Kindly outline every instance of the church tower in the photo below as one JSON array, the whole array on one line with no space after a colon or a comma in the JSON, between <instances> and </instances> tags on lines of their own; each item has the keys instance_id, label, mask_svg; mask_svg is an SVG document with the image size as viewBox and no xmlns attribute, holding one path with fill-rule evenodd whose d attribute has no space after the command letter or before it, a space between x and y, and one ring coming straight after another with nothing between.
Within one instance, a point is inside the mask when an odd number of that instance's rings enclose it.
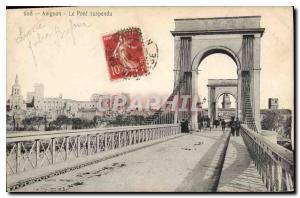
<instances>
[{"instance_id":1,"label":"church tower","mask_svg":"<svg viewBox=\"0 0 300 198\"><path fill-rule=\"evenodd\" d=\"M18 79L18 75L16 75L15 82L12 87L12 96L16 96L20 95L20 87Z\"/></svg>"},{"instance_id":2,"label":"church tower","mask_svg":"<svg viewBox=\"0 0 300 198\"><path fill-rule=\"evenodd\" d=\"M16 75L15 81L12 87L12 95L11 93L9 104L10 102L10 109L19 110L19 109L23 109L24 107L24 103L23 98L21 94L21 87L19 83L18 75Z\"/></svg>"}]
</instances>

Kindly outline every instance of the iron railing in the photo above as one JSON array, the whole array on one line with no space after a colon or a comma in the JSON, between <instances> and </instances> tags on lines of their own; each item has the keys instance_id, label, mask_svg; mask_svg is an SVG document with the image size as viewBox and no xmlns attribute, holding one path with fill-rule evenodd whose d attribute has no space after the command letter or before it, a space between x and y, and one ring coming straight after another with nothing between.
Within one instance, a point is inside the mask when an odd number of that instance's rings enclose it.
<instances>
[{"instance_id":1,"label":"iron railing","mask_svg":"<svg viewBox=\"0 0 300 198\"><path fill-rule=\"evenodd\" d=\"M254 131L243 124L241 128L241 134L243 138L248 150L263 181L269 191L274 192L279 192L294 191L294 173L293 152L288 150L283 147L272 142L267 139L262 135Z\"/></svg>"},{"instance_id":2,"label":"iron railing","mask_svg":"<svg viewBox=\"0 0 300 198\"><path fill-rule=\"evenodd\" d=\"M164 125L148 125L124 127L120 127L96 129L73 130L63 131L31 132L15 133L7 134L6 141L6 151L7 175L10 175L55 164L69 160L92 155L99 153L108 151L147 141L154 140L177 134L180 132L180 126L177 124L166 124Z\"/></svg>"}]
</instances>

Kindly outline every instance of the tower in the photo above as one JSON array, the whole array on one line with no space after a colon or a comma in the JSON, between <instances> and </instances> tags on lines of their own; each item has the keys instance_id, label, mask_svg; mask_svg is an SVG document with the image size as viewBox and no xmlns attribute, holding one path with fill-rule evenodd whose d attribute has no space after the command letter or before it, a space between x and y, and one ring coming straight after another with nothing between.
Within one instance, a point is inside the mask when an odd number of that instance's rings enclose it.
<instances>
[{"instance_id":1,"label":"tower","mask_svg":"<svg viewBox=\"0 0 300 198\"><path fill-rule=\"evenodd\" d=\"M222 103L222 107L223 109L227 109L231 108L231 103L230 98L228 94L224 94Z\"/></svg>"},{"instance_id":2,"label":"tower","mask_svg":"<svg viewBox=\"0 0 300 198\"><path fill-rule=\"evenodd\" d=\"M268 108L272 110L274 110L278 109L278 98L269 98L268 101Z\"/></svg>"},{"instance_id":3,"label":"tower","mask_svg":"<svg viewBox=\"0 0 300 198\"><path fill-rule=\"evenodd\" d=\"M20 95L20 91L21 91L18 79L18 75L16 75L15 82L12 87L12 96L16 96Z\"/></svg>"},{"instance_id":4,"label":"tower","mask_svg":"<svg viewBox=\"0 0 300 198\"><path fill-rule=\"evenodd\" d=\"M25 104L23 100L23 98L21 94L21 87L19 83L18 75L16 75L15 81L12 87L12 95L11 93L9 101L10 105L10 109L18 110L21 109L25 108Z\"/></svg>"},{"instance_id":5,"label":"tower","mask_svg":"<svg viewBox=\"0 0 300 198\"><path fill-rule=\"evenodd\" d=\"M36 83L35 85L34 83L34 95L35 99L43 99L44 97L44 85L40 83Z\"/></svg>"}]
</instances>

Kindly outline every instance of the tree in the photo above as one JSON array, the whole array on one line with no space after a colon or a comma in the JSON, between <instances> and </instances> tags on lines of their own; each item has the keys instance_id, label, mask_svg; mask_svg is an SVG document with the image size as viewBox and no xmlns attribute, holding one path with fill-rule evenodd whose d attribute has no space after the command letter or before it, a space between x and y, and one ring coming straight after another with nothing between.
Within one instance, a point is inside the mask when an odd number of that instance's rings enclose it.
<instances>
[{"instance_id":1,"label":"tree","mask_svg":"<svg viewBox=\"0 0 300 198\"><path fill-rule=\"evenodd\" d=\"M44 115L44 130L47 131L47 117L48 116Z\"/></svg>"},{"instance_id":2,"label":"tree","mask_svg":"<svg viewBox=\"0 0 300 198\"><path fill-rule=\"evenodd\" d=\"M101 116L97 115L96 114L93 118L93 124L95 128L100 120L101 122Z\"/></svg>"},{"instance_id":3,"label":"tree","mask_svg":"<svg viewBox=\"0 0 300 198\"><path fill-rule=\"evenodd\" d=\"M33 118L31 117L26 117L28 118L24 118L22 121L23 126L24 124L24 128L25 130L29 128L31 129L33 124Z\"/></svg>"},{"instance_id":4,"label":"tree","mask_svg":"<svg viewBox=\"0 0 300 198\"><path fill-rule=\"evenodd\" d=\"M34 116L33 119L33 124L36 125L37 125L38 131L40 126L44 120L44 118L40 116Z\"/></svg>"},{"instance_id":5,"label":"tree","mask_svg":"<svg viewBox=\"0 0 300 198\"><path fill-rule=\"evenodd\" d=\"M17 130L16 129L16 124L15 115L13 115L13 131Z\"/></svg>"},{"instance_id":6,"label":"tree","mask_svg":"<svg viewBox=\"0 0 300 198\"><path fill-rule=\"evenodd\" d=\"M61 128L62 125L67 125L69 122L69 118L67 116L63 115L60 115L56 118L55 123L58 127L60 130Z\"/></svg>"},{"instance_id":7,"label":"tree","mask_svg":"<svg viewBox=\"0 0 300 198\"><path fill-rule=\"evenodd\" d=\"M12 116L8 115L7 113L6 116L6 122L8 123L12 121Z\"/></svg>"},{"instance_id":8,"label":"tree","mask_svg":"<svg viewBox=\"0 0 300 198\"><path fill-rule=\"evenodd\" d=\"M279 111L269 111L265 112L265 115L261 123L261 126L263 130L268 130L277 131L279 129L279 125L283 122L283 117L280 113Z\"/></svg>"},{"instance_id":9,"label":"tree","mask_svg":"<svg viewBox=\"0 0 300 198\"><path fill-rule=\"evenodd\" d=\"M24 118L22 121L23 126L24 124L24 130L37 130L34 127L34 125L37 125L38 130L44 119L43 117L37 116L32 116L34 117L30 117Z\"/></svg>"},{"instance_id":10,"label":"tree","mask_svg":"<svg viewBox=\"0 0 300 198\"><path fill-rule=\"evenodd\" d=\"M81 129L82 127L82 120L79 118L72 118L72 129Z\"/></svg>"},{"instance_id":11,"label":"tree","mask_svg":"<svg viewBox=\"0 0 300 198\"><path fill-rule=\"evenodd\" d=\"M283 125L284 132L283 136L289 138L291 138L291 129L292 117L290 116L288 117L287 118Z\"/></svg>"}]
</instances>

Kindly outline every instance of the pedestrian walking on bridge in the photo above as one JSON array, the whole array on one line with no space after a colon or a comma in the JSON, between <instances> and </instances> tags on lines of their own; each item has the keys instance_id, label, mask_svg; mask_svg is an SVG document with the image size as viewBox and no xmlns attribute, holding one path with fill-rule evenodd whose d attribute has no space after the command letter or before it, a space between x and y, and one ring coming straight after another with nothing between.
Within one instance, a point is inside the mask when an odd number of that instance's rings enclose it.
<instances>
[{"instance_id":1,"label":"pedestrian walking on bridge","mask_svg":"<svg viewBox=\"0 0 300 198\"><path fill-rule=\"evenodd\" d=\"M222 131L225 131L226 123L224 119L222 119L221 123L222 127Z\"/></svg>"},{"instance_id":2,"label":"pedestrian walking on bridge","mask_svg":"<svg viewBox=\"0 0 300 198\"><path fill-rule=\"evenodd\" d=\"M234 136L235 136L235 122L234 117L232 117L230 123L229 122L229 126L231 129L231 135Z\"/></svg>"},{"instance_id":3,"label":"pedestrian walking on bridge","mask_svg":"<svg viewBox=\"0 0 300 198\"><path fill-rule=\"evenodd\" d=\"M201 130L203 127L203 117L202 116L198 116L198 127L200 131L201 131Z\"/></svg>"},{"instance_id":4,"label":"pedestrian walking on bridge","mask_svg":"<svg viewBox=\"0 0 300 198\"><path fill-rule=\"evenodd\" d=\"M187 119L183 119L181 122L181 132L184 133L189 133L189 124Z\"/></svg>"},{"instance_id":5,"label":"pedestrian walking on bridge","mask_svg":"<svg viewBox=\"0 0 300 198\"><path fill-rule=\"evenodd\" d=\"M209 128L211 132L211 130L211 121L209 117L207 119L207 128Z\"/></svg>"},{"instance_id":6,"label":"pedestrian walking on bridge","mask_svg":"<svg viewBox=\"0 0 300 198\"><path fill-rule=\"evenodd\" d=\"M238 117L235 123L235 126L236 136L239 136L239 132L240 130L241 124L239 120L239 119Z\"/></svg>"}]
</instances>

